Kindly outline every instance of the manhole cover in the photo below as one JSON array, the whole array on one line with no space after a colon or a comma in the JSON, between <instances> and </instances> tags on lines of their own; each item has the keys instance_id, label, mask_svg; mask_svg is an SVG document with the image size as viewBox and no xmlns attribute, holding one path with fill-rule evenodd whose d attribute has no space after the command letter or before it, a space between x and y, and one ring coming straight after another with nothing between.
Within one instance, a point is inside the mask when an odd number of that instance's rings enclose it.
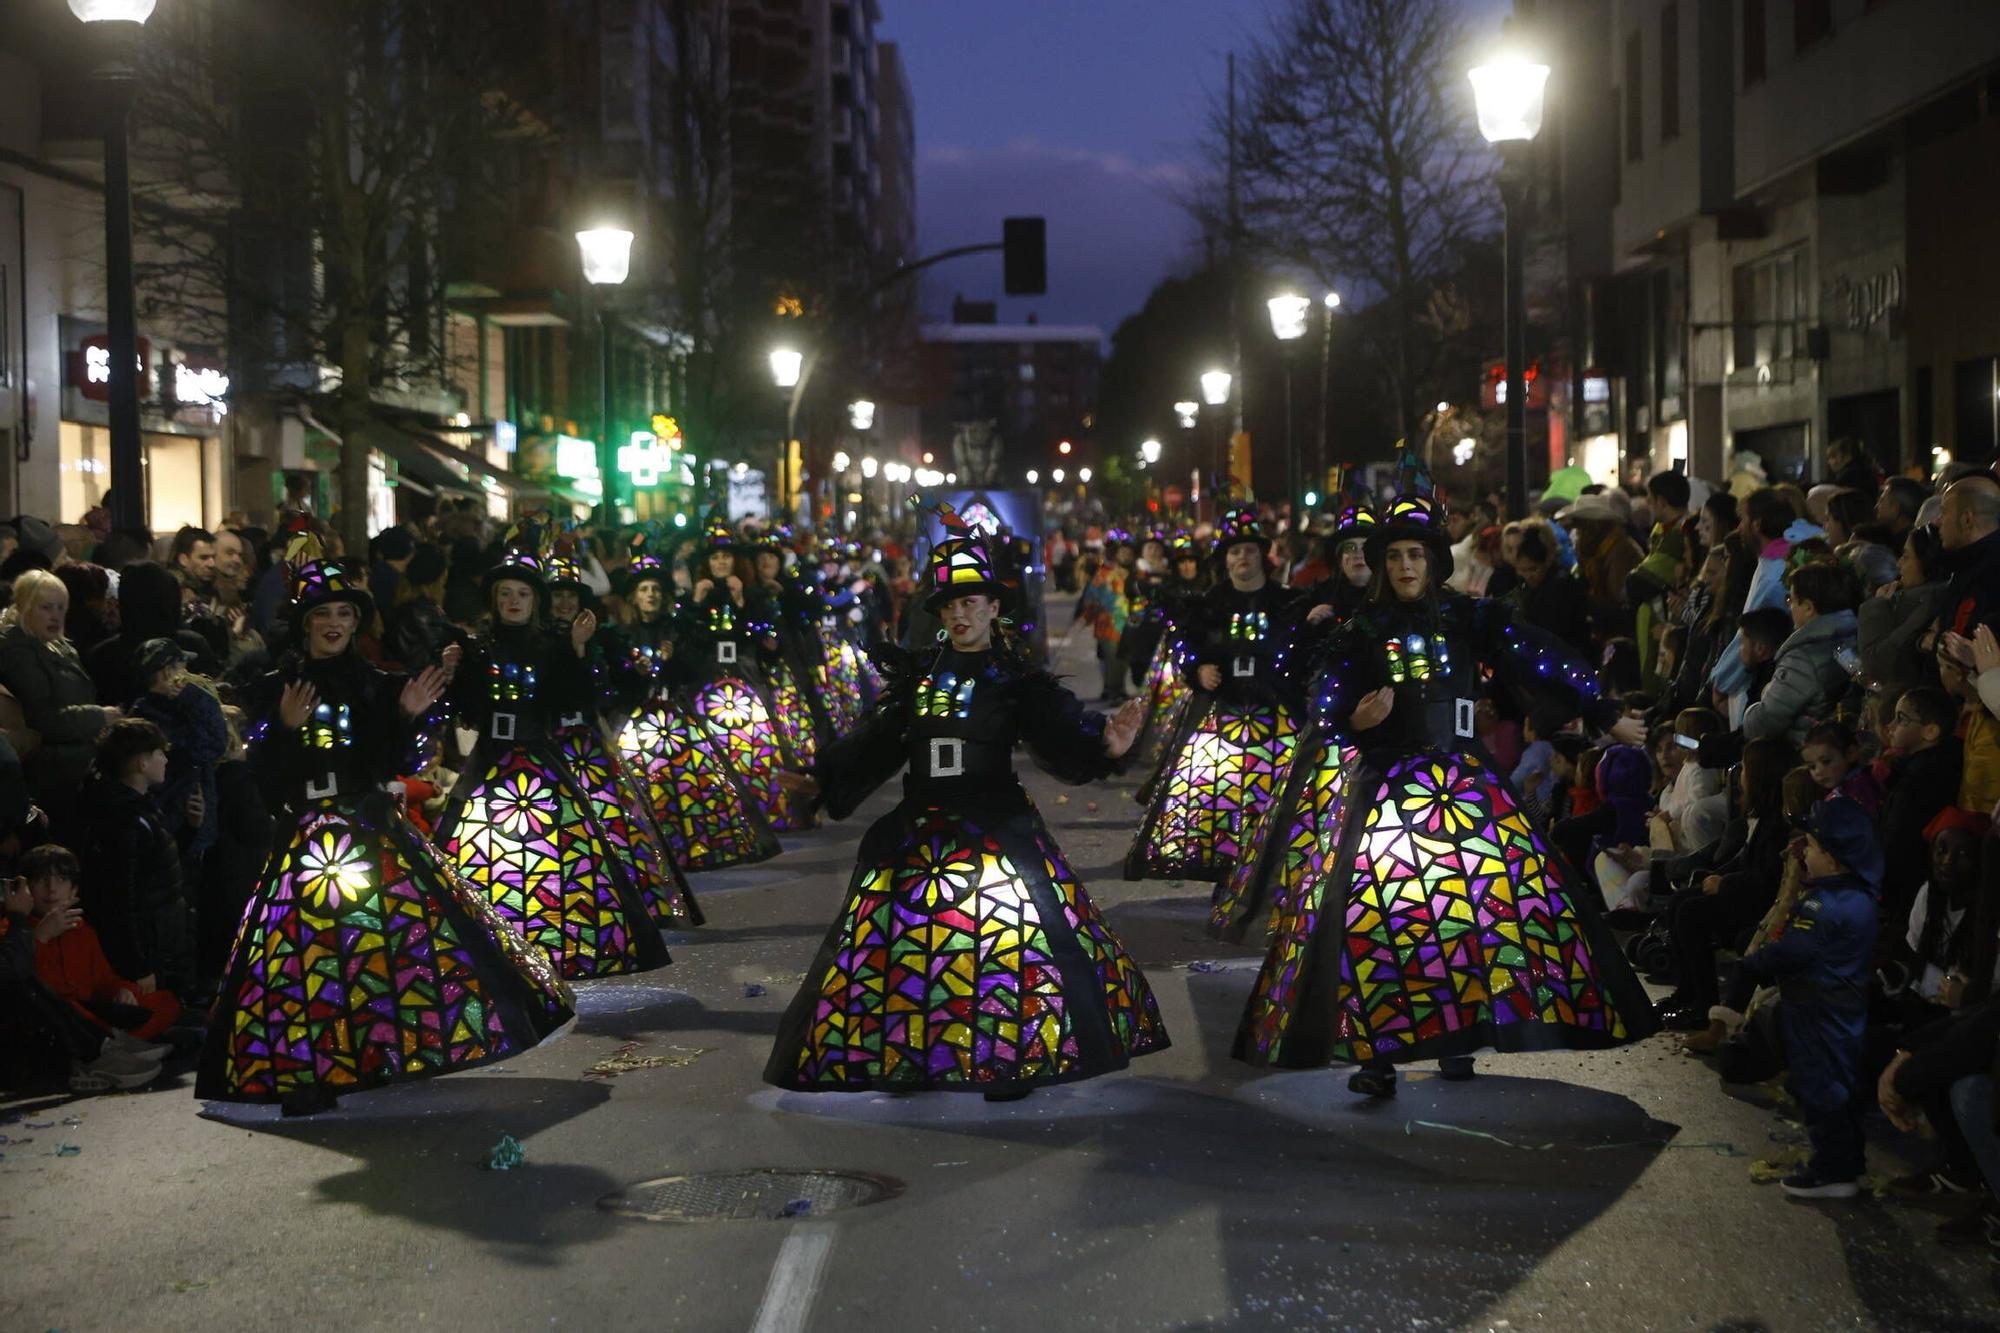
<instances>
[{"instance_id":1,"label":"manhole cover","mask_svg":"<svg viewBox=\"0 0 2000 1333\"><path fill-rule=\"evenodd\" d=\"M809 1217L880 1202L899 1196L904 1183L888 1177L852 1172L748 1169L676 1175L639 1182L601 1199L598 1207L617 1214L654 1222L733 1220L773 1220Z\"/></svg>"}]
</instances>

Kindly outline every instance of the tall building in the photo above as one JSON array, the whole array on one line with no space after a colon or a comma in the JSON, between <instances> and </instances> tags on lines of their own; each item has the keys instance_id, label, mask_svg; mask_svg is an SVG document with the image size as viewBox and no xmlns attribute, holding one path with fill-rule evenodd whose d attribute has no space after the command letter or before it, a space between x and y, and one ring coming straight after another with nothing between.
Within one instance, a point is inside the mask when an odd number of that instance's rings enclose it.
<instances>
[{"instance_id":1,"label":"tall building","mask_svg":"<svg viewBox=\"0 0 2000 1333\"><path fill-rule=\"evenodd\" d=\"M1104 332L1093 325L1042 325L1031 316L1027 324L998 324L995 303L966 301L955 299L952 321L923 326L920 363L923 369L922 439L935 452L947 446L952 468L971 485L1019 484L1028 468L1043 472L1066 464L1061 442L1080 442L1089 430L1097 398Z\"/></svg>"},{"instance_id":2,"label":"tall building","mask_svg":"<svg viewBox=\"0 0 2000 1333\"><path fill-rule=\"evenodd\" d=\"M1596 239L1609 238L1605 268L1571 275L1589 289L1587 325L1626 476L1685 460L1696 474L1721 480L1752 454L1773 481L1819 475L1827 440L1855 437L1887 468L1925 464L1936 451L1984 461L2000 449L2000 271L1985 261L1987 221L2000 197L2000 5L1920 0L1614 0L1593 53L1561 52L1597 72L1574 79L1560 66L1551 83L1551 128L1559 139L1608 124L1613 137L1575 165L1611 198ZM1570 0L1521 4L1540 32L1579 32ZM1565 85L1590 90L1568 109L1558 95ZM1592 101L1603 87L1616 99L1612 117Z\"/></svg>"}]
</instances>

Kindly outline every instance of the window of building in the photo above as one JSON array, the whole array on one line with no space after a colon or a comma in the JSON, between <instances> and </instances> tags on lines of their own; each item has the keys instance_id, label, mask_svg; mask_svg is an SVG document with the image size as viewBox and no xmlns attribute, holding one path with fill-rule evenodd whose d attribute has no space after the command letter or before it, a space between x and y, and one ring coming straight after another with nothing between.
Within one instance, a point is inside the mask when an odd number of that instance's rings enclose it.
<instances>
[{"instance_id":1,"label":"window of building","mask_svg":"<svg viewBox=\"0 0 2000 1333\"><path fill-rule=\"evenodd\" d=\"M1036 371L1035 366L1031 363L1024 362L1018 367L1020 380L1024 383L1032 383L1035 379Z\"/></svg>"},{"instance_id":2,"label":"window of building","mask_svg":"<svg viewBox=\"0 0 2000 1333\"><path fill-rule=\"evenodd\" d=\"M1766 75L1766 44L1767 26L1764 0L1743 0L1741 13L1742 19L1742 85L1747 88L1762 81Z\"/></svg>"},{"instance_id":3,"label":"window of building","mask_svg":"<svg viewBox=\"0 0 2000 1333\"><path fill-rule=\"evenodd\" d=\"M1660 95L1661 138L1663 142L1673 139L1679 134L1680 61L1679 57L1680 14L1677 0L1668 0L1661 10Z\"/></svg>"},{"instance_id":4,"label":"window of building","mask_svg":"<svg viewBox=\"0 0 2000 1333\"><path fill-rule=\"evenodd\" d=\"M1807 265L1807 247L1801 245L1738 266L1734 272L1732 322L1735 370L1739 371L1804 357L1810 293Z\"/></svg>"},{"instance_id":5,"label":"window of building","mask_svg":"<svg viewBox=\"0 0 2000 1333\"><path fill-rule=\"evenodd\" d=\"M1833 17L1832 0L1793 0L1794 22L1794 49L1800 51L1832 35L1833 30Z\"/></svg>"},{"instance_id":6,"label":"window of building","mask_svg":"<svg viewBox=\"0 0 2000 1333\"><path fill-rule=\"evenodd\" d=\"M1625 74L1622 93L1624 101L1626 152L1626 160L1632 162L1640 161L1643 152L1642 137L1643 115L1642 86L1642 46L1640 34L1636 31L1627 38L1625 57Z\"/></svg>"}]
</instances>

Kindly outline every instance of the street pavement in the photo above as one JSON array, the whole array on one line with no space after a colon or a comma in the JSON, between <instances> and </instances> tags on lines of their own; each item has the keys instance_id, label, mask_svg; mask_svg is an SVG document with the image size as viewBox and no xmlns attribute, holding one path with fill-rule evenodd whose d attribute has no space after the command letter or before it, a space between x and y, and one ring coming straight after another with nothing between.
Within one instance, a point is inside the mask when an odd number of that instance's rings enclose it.
<instances>
[{"instance_id":1,"label":"street pavement","mask_svg":"<svg viewBox=\"0 0 2000 1333\"><path fill-rule=\"evenodd\" d=\"M286 1122L263 1108L201 1107L185 1077L138 1095L15 1102L0 1150L0 1330L387 1328L824 1330L1263 1329L2000 1329L1984 1255L1936 1247L1928 1215L1872 1201L1809 1206L1752 1181L1750 1166L1800 1140L1770 1109L1722 1093L1711 1071L1657 1039L1619 1051L1483 1057L1470 1085L1412 1072L1394 1101L1371 1105L1345 1092L1345 1071L1260 1074L1227 1058L1257 954L1202 935L1208 886L1118 879L1135 815L1131 779L1065 790L1023 763L1025 777L1058 839L1155 987L1174 1045L1124 1073L998 1105L968 1096L795 1095L769 1088L759 1077L780 1013L841 901L860 832L894 800L894 783L846 823L791 837L775 862L695 878L711 925L673 938L669 969L579 987L579 1019L555 1039L503 1065L348 1098L329 1114ZM735 1168L854 1172L891 1181L885 1201L849 1209L802 1208L785 1185L752 1220L651 1222L601 1205L641 1181ZM1082 694L1096 690L1088 632L1078 629L1057 659ZM1885 1176L1908 1168L1903 1157L1876 1141L1870 1166ZM503 1134L522 1145L520 1166L488 1168Z\"/></svg>"}]
</instances>

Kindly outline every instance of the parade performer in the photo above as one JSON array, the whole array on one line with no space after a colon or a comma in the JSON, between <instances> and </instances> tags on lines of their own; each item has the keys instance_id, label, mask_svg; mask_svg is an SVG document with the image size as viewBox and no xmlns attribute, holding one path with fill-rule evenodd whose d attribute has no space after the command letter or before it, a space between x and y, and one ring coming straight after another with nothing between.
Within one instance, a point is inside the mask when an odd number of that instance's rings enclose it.
<instances>
[{"instance_id":1,"label":"parade performer","mask_svg":"<svg viewBox=\"0 0 2000 1333\"><path fill-rule=\"evenodd\" d=\"M1161 753L1178 720L1179 713L1192 693L1182 677L1176 655L1181 640L1178 628L1189 623L1190 615L1208 589L1199 542L1184 529L1176 532L1168 543L1169 573L1151 593L1147 615L1154 621L1158 641L1152 650L1144 681L1144 696L1149 706L1139 745L1154 740ZM1150 799L1150 781L1142 799Z\"/></svg>"},{"instance_id":2,"label":"parade performer","mask_svg":"<svg viewBox=\"0 0 2000 1333\"><path fill-rule=\"evenodd\" d=\"M800 556L787 575L798 588L802 605L809 597L820 647L825 699L836 737L847 735L858 726L872 697L863 668L864 654L849 633L846 618L831 605L830 591L837 578L837 566L831 554L834 543L822 543L813 533L802 534Z\"/></svg>"},{"instance_id":3,"label":"parade performer","mask_svg":"<svg viewBox=\"0 0 2000 1333\"><path fill-rule=\"evenodd\" d=\"M705 919L680 868L673 862L664 836L638 783L607 738L600 711L608 705L615 710L616 680L604 652L616 636L599 632L586 644L586 659L593 685L592 706L555 719L556 747L575 775L614 851L631 875L654 921L665 930L698 927ZM574 559L557 555L549 560L550 622L557 635L566 635L584 610L595 614L594 597Z\"/></svg>"},{"instance_id":4,"label":"parade performer","mask_svg":"<svg viewBox=\"0 0 2000 1333\"><path fill-rule=\"evenodd\" d=\"M809 768L821 748L836 736L822 677L826 664L818 634L818 599L795 580L787 580L784 556L791 529L782 523L756 534L748 542L758 592L762 595L774 622L776 648L764 647L759 656L768 678L774 719L792 762Z\"/></svg>"},{"instance_id":5,"label":"parade performer","mask_svg":"<svg viewBox=\"0 0 2000 1333\"><path fill-rule=\"evenodd\" d=\"M1277 799L1255 823L1249 846L1214 894L1207 930L1215 938L1241 943L1254 929L1260 939L1275 923L1274 912L1298 886L1312 865L1335 809L1334 796L1343 768L1354 760L1352 748L1329 743L1327 732L1308 714L1300 739L1286 764ZM1364 544L1377 519L1366 503L1350 502L1343 510L1332 538L1338 557L1333 575L1310 588L1303 599L1309 606L1299 643L1288 662L1289 677L1302 686L1313 674L1328 635L1360 608L1371 576Z\"/></svg>"},{"instance_id":6,"label":"parade performer","mask_svg":"<svg viewBox=\"0 0 2000 1333\"><path fill-rule=\"evenodd\" d=\"M194 1088L202 1099L281 1103L289 1114L322 1110L346 1092L483 1064L528 1050L570 1017L571 996L545 951L522 940L416 829L384 785L417 767L458 650L414 678L384 673L354 651L355 637L374 609L360 566L322 558L310 535L293 539L289 564L291 648L245 694L249 756L272 803L283 807L272 854L243 918L216 1002Z\"/></svg>"},{"instance_id":7,"label":"parade performer","mask_svg":"<svg viewBox=\"0 0 2000 1333\"><path fill-rule=\"evenodd\" d=\"M882 647L888 688L860 731L823 754L813 777L788 779L843 818L907 763L903 800L865 832L848 898L786 1014L765 1077L774 1084L801 1091L926 1090L979 1091L998 1101L1024 1095L1037 1086L1103 1074L1168 1045L1151 990L1076 878L1012 770L1013 745L1024 741L1041 765L1066 782L1086 782L1112 771L1139 725L1136 702L1106 724L1085 715L1077 699L1021 654L1019 641L999 624L1004 593L985 547L947 508L940 511L951 536L932 549L922 585L944 624L943 643L913 654Z\"/></svg>"},{"instance_id":8,"label":"parade performer","mask_svg":"<svg viewBox=\"0 0 2000 1333\"><path fill-rule=\"evenodd\" d=\"M767 681L758 664L758 653L776 645L772 607L754 587L737 538L719 515L712 515L705 527L697 568L689 570L693 582L679 614L680 671L687 677L686 698L693 713L709 727L771 827L781 831L811 828L814 816L780 786L778 772L798 766L777 725Z\"/></svg>"},{"instance_id":9,"label":"parade performer","mask_svg":"<svg viewBox=\"0 0 2000 1333\"><path fill-rule=\"evenodd\" d=\"M482 578L490 616L453 681L449 700L460 724L480 733L438 822L438 846L528 940L546 949L565 977L574 979L647 970L669 962L663 940L633 878L553 735L559 720L594 710L597 698L586 655L597 618L583 609L560 637L544 625L545 564L531 544L507 549Z\"/></svg>"},{"instance_id":10,"label":"parade performer","mask_svg":"<svg viewBox=\"0 0 2000 1333\"><path fill-rule=\"evenodd\" d=\"M1296 630L1292 617L1297 594L1267 580L1268 541L1254 508L1242 506L1227 511L1218 525L1213 557L1224 563L1228 581L1204 595L1177 630L1177 659L1194 692L1176 727L1144 817L1125 860L1125 878L1223 879L1243 852L1255 818L1275 798L1277 782L1295 743L1301 702L1284 679L1284 659Z\"/></svg>"},{"instance_id":11,"label":"parade performer","mask_svg":"<svg viewBox=\"0 0 2000 1333\"><path fill-rule=\"evenodd\" d=\"M1316 859L1297 892L1281 902L1277 930L1239 1028L1234 1054L1251 1064L1286 1067L1360 1063L1348 1086L1373 1097L1394 1095L1397 1063L1440 1057L1447 1078L1471 1077L1473 1051L1611 1046L1646 1035L1656 1027L1646 995L1589 901L1590 891L1532 827L1516 793L1475 736L1474 714L1486 670L1535 706L1576 711L1621 742L1643 742L1644 726L1600 695L1592 673L1551 636L1513 622L1502 603L1443 591L1452 564L1449 543L1419 468L1365 543L1373 580L1367 603L1333 634L1311 693L1325 743L1354 751L1340 768Z\"/></svg>"},{"instance_id":12,"label":"parade performer","mask_svg":"<svg viewBox=\"0 0 2000 1333\"><path fill-rule=\"evenodd\" d=\"M721 742L678 696L673 619L668 611L671 576L659 557L642 552L631 558L621 582L624 618L611 645L619 669L613 674L626 718L617 735L617 749L643 787L646 802L664 836L670 859L685 871L711 870L763 861L780 853L780 843L727 757Z\"/></svg>"},{"instance_id":13,"label":"parade performer","mask_svg":"<svg viewBox=\"0 0 2000 1333\"><path fill-rule=\"evenodd\" d=\"M1126 579L1127 616L1116 654L1124 664L1131 684L1148 697L1146 674L1163 636L1164 618L1156 609L1155 599L1169 577L1166 532L1157 526L1148 531L1140 548L1138 558Z\"/></svg>"}]
</instances>

